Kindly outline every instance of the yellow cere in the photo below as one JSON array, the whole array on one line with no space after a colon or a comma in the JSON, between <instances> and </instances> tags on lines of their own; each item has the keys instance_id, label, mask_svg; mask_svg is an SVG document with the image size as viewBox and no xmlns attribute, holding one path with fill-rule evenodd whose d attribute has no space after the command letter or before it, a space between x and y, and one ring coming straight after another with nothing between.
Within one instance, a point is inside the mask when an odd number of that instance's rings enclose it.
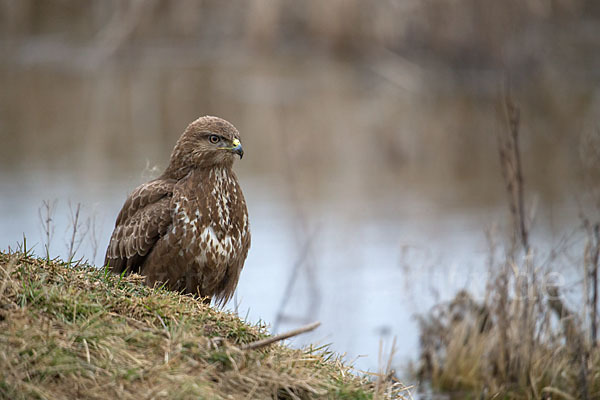
<instances>
[{"instance_id":1,"label":"yellow cere","mask_svg":"<svg viewBox=\"0 0 600 400\"><path fill-rule=\"evenodd\" d=\"M235 138L232 142L233 146L237 146L241 144L240 143L239 139Z\"/></svg>"}]
</instances>

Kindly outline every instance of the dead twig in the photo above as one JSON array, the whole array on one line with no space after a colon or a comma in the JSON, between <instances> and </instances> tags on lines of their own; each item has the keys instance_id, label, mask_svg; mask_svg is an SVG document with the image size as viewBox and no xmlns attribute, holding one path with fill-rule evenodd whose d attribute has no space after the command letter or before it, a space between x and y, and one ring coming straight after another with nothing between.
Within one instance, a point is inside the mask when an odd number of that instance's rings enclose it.
<instances>
[{"instance_id":1,"label":"dead twig","mask_svg":"<svg viewBox=\"0 0 600 400\"><path fill-rule=\"evenodd\" d=\"M592 305L592 317L591 315L592 322L591 331L592 346L596 348L597 342L597 324L598 316L597 318L598 302L598 264L600 252L600 224L596 223L593 228L593 241L594 243L591 256L592 294L591 307Z\"/></svg>"},{"instance_id":2,"label":"dead twig","mask_svg":"<svg viewBox=\"0 0 600 400\"><path fill-rule=\"evenodd\" d=\"M514 102L508 88L504 96L504 110L505 116L508 126L508 131L503 131L498 136L498 146L502 171L509 197L509 206L512 217L515 236L514 244L519 240L526 255L529 251L529 241L528 228L526 218L524 200L524 183L519 145L520 115L520 108Z\"/></svg>"},{"instance_id":3,"label":"dead twig","mask_svg":"<svg viewBox=\"0 0 600 400\"><path fill-rule=\"evenodd\" d=\"M249 343L242 346L241 347L242 350L251 350L256 349L267 346L273 343L287 339L304 333L309 332L317 328L321 323L317 321L294 330L286 332L264 339Z\"/></svg>"},{"instance_id":4,"label":"dead twig","mask_svg":"<svg viewBox=\"0 0 600 400\"><path fill-rule=\"evenodd\" d=\"M83 222L81 220L81 203L77 203L74 209L70 202L69 204L70 216L70 230L71 236L69 242L67 243L68 251L68 262L72 263L78 250L90 229L90 220L89 218Z\"/></svg>"},{"instance_id":5,"label":"dead twig","mask_svg":"<svg viewBox=\"0 0 600 400\"><path fill-rule=\"evenodd\" d=\"M313 240L316 235L309 235L303 247L298 260L296 262L293 267L292 272L286 284L286 287L284 291L284 296L281 300L275 321L273 325L273 332L277 332L279 328L280 324L284 318L284 311L288 302L290 298L290 294L299 274L302 267L306 260L309 255Z\"/></svg>"},{"instance_id":6,"label":"dead twig","mask_svg":"<svg viewBox=\"0 0 600 400\"><path fill-rule=\"evenodd\" d=\"M50 259L50 246L54 233L53 217L56 209L56 205L57 201L44 200L42 204L38 210L38 214L42 227L43 233L45 238L45 242L46 258L48 262Z\"/></svg>"}]
</instances>

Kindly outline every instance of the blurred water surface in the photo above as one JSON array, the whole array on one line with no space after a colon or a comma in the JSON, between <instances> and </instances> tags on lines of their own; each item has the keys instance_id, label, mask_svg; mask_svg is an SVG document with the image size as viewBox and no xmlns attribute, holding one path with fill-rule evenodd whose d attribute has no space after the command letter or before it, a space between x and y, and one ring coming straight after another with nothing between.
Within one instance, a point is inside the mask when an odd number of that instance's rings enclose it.
<instances>
[{"instance_id":1,"label":"blurred water surface","mask_svg":"<svg viewBox=\"0 0 600 400\"><path fill-rule=\"evenodd\" d=\"M379 351L389 352L393 337L398 337L395 364L400 368L417 356L418 330L413 316L466 287L481 295L492 249L488 237L501 244L507 236L508 215L496 146L496 135L507 128L501 103L508 74L513 96L521 108L521 142L528 203L535 210L534 243L545 251L578 228L580 213L597 209L600 106L598 53L592 53L596 19L583 21L567 34L552 33L545 41L534 28L527 36L536 52L530 57L514 40L506 50L515 68L493 67L495 58L475 57L473 47L458 64L436 61L416 47L369 46L339 37L318 50L301 44L278 52L249 44L216 46L203 35L201 43L153 41L130 44L112 57L106 46L88 47L63 39L57 24L42 25L43 35L31 34L21 41L4 32L2 48L7 51L0 64L0 219L0 247L14 247L24 234L39 255L45 254L44 200L54 207L50 256L68 257L74 210L81 204L78 256L100 265L117 214L128 193L137 185L158 175L167 163L172 147L187 124L202 114L218 115L232 122L241 132L246 157L235 166L249 206L253 241L234 302L227 305L252 321L263 320L279 332L316 319L324 323L317 331L293 340L296 345L312 342L331 343L333 349L356 361L357 368L375 370L380 366ZM422 36L437 46L438 55L455 48L463 36L440 35L451 42L435 42L436 34ZM551 268L567 272L568 259L555 259ZM252 40L271 37L272 32L250 30ZM240 35L236 32L224 34L215 22L216 35ZM98 15L108 12L98 5Z\"/></svg>"}]
</instances>

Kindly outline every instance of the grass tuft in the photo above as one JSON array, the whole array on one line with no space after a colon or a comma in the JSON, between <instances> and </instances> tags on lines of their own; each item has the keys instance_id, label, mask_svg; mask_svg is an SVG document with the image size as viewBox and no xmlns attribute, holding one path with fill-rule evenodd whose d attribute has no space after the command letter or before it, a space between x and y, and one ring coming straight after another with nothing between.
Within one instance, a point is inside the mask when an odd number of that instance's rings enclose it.
<instances>
[{"instance_id":1,"label":"grass tuft","mask_svg":"<svg viewBox=\"0 0 600 400\"><path fill-rule=\"evenodd\" d=\"M36 399L80 398L84 399L193 398L263 398L316 399L320 398L367 399L402 397L388 385L385 392L378 393L374 384L365 377L358 376L329 352L295 350L282 345L276 345L256 350L240 350L242 345L267 337L265 325L249 325L230 313L216 310L191 297L144 285L142 277L137 275L117 276L90 266L33 257L23 244L22 252L0 254L0 371L0 398L21 399Z\"/></svg>"}]
</instances>

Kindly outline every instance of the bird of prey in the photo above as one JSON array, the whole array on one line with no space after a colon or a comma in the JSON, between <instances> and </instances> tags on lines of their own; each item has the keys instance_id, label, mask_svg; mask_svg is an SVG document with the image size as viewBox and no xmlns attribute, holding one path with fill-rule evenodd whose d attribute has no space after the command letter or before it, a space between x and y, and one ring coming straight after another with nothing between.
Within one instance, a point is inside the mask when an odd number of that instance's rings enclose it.
<instances>
[{"instance_id":1,"label":"bird of prey","mask_svg":"<svg viewBox=\"0 0 600 400\"><path fill-rule=\"evenodd\" d=\"M192 122L178 140L172 152L169 164L161 176L136 188L126 200L119 214L106 252L105 265L115 273L137 272L145 276L147 285L164 284L170 289L199 296L209 302L213 298L221 305L230 299L234 292L250 246L250 235L247 209L244 197L232 167L237 154L240 158L244 155L238 130L230 123L218 117L204 116Z\"/></svg>"}]
</instances>

